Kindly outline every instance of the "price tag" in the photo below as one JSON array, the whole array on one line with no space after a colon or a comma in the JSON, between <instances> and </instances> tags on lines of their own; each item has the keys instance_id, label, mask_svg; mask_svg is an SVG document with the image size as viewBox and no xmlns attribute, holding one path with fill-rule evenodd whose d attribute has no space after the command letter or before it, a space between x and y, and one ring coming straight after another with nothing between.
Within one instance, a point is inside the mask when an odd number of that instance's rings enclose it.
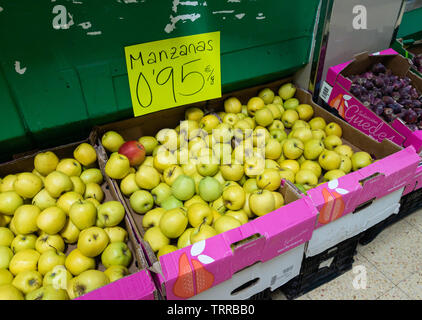
<instances>
[{"instance_id":1,"label":"price tag","mask_svg":"<svg viewBox=\"0 0 422 320\"><path fill-rule=\"evenodd\" d=\"M220 48L220 31L157 41L125 47L125 52L130 89L134 115L138 116L153 112L178 106L221 97Z\"/></svg>"}]
</instances>

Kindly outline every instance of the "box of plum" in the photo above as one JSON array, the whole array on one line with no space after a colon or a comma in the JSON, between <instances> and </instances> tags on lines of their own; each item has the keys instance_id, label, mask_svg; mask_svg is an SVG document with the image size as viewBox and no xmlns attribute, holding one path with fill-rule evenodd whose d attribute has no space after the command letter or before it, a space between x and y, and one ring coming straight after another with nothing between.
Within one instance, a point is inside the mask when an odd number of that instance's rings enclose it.
<instances>
[{"instance_id":1,"label":"box of plum","mask_svg":"<svg viewBox=\"0 0 422 320\"><path fill-rule=\"evenodd\" d=\"M0 272L0 300L67 300L71 299L90 300L128 300L155 299L159 296L147 267L147 261L132 229L124 207L116 198L105 181L104 176L98 165L97 154L92 137L86 140L20 156L12 161L0 164Z\"/></svg>"},{"instance_id":2,"label":"box of plum","mask_svg":"<svg viewBox=\"0 0 422 320\"><path fill-rule=\"evenodd\" d=\"M417 152L422 152L422 79L412 71L410 62L392 49L388 49L381 52L370 55L366 53L359 54L352 60L330 68L320 94L321 98L330 106L338 111L338 114L353 126L378 141L388 139L401 146L413 146Z\"/></svg>"}]
</instances>

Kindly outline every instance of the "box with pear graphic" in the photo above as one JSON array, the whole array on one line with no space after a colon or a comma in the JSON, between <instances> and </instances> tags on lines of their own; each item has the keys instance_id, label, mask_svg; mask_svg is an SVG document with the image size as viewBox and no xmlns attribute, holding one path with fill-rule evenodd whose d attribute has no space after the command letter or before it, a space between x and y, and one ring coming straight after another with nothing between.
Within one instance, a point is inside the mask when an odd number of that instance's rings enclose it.
<instances>
[{"instance_id":1,"label":"box with pear graphic","mask_svg":"<svg viewBox=\"0 0 422 320\"><path fill-rule=\"evenodd\" d=\"M152 271L159 284L158 288L166 299L209 298L245 299L258 292L284 283L298 274L306 246L316 229L351 212L360 205L376 197L382 197L403 188L415 172L419 159L413 147L404 149L387 140L379 143L323 109L313 102L310 94L294 85L291 78L225 94L222 98L171 109L94 128L98 138L99 160L110 186L119 196L130 214L131 223L137 231ZM220 164L200 162L214 156ZM182 162L184 155L189 155L192 162ZM299 190L308 191L308 196L298 196ZM258 155L263 140L264 157ZM223 163L226 153L231 163ZM294 271L284 278L282 272Z\"/></svg>"},{"instance_id":2,"label":"box with pear graphic","mask_svg":"<svg viewBox=\"0 0 422 320\"><path fill-rule=\"evenodd\" d=\"M95 138L91 136L86 140L40 151L35 151L19 157L15 160L0 165L0 175L3 179L1 185L1 203L0 226L15 236L10 245L10 250L13 254L7 269L12 275L13 279L8 290L16 295L15 298L50 300L67 299L97 300L102 299L155 299L158 295L147 267L147 262L142 249L136 239L124 208L111 192L98 165L96 149L92 146ZM17 205L15 212L6 210L5 201L12 196Z\"/></svg>"}]
</instances>

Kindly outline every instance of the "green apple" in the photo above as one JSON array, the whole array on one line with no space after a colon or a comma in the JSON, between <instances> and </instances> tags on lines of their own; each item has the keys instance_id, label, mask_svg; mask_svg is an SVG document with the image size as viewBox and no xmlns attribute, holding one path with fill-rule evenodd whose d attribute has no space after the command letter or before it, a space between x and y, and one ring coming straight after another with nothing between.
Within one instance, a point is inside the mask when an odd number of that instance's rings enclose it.
<instances>
[{"instance_id":1,"label":"green apple","mask_svg":"<svg viewBox=\"0 0 422 320\"><path fill-rule=\"evenodd\" d=\"M138 190L133 193L130 197L129 201L132 208L136 213L142 214L152 209L154 202L153 195L152 197L151 193L145 190Z\"/></svg>"},{"instance_id":2,"label":"green apple","mask_svg":"<svg viewBox=\"0 0 422 320\"><path fill-rule=\"evenodd\" d=\"M196 227L203 223L210 225L212 224L213 217L213 213L212 212L211 207L208 206L208 204L199 203L195 203L188 207L187 214L189 224L193 227Z\"/></svg>"},{"instance_id":3,"label":"green apple","mask_svg":"<svg viewBox=\"0 0 422 320\"><path fill-rule=\"evenodd\" d=\"M91 227L81 231L79 237L77 244L77 248L81 251L82 254L88 257L94 258L102 253L109 243L109 238L106 232L102 228L96 227Z\"/></svg>"},{"instance_id":4,"label":"green apple","mask_svg":"<svg viewBox=\"0 0 422 320\"><path fill-rule=\"evenodd\" d=\"M20 273L29 270L36 271L38 262L40 255L41 254L32 249L25 249L15 253L11 259L8 267L10 272L15 276ZM4 258L0 260L5 261ZM11 250L5 247L10 250L9 255Z\"/></svg>"},{"instance_id":5,"label":"green apple","mask_svg":"<svg viewBox=\"0 0 422 320\"><path fill-rule=\"evenodd\" d=\"M274 93L271 89L267 88L263 88L265 89L260 90L258 94L258 98L259 96L264 102L264 103L268 105L269 104L273 102L275 94Z\"/></svg>"},{"instance_id":6,"label":"green apple","mask_svg":"<svg viewBox=\"0 0 422 320\"><path fill-rule=\"evenodd\" d=\"M328 171L336 169L338 169L340 165L341 161L341 157L336 152L329 150L324 150L320 155L318 159L318 161L320 165L324 170Z\"/></svg>"},{"instance_id":7,"label":"green apple","mask_svg":"<svg viewBox=\"0 0 422 320\"><path fill-rule=\"evenodd\" d=\"M326 138L326 134L324 130L320 129L314 129L316 130L312 130L312 135L314 139L322 140Z\"/></svg>"},{"instance_id":8,"label":"green apple","mask_svg":"<svg viewBox=\"0 0 422 320\"><path fill-rule=\"evenodd\" d=\"M132 260L132 254L128 246L123 242L113 242L108 245L105 249L101 255L101 260L103 265L108 268L114 265L121 265L127 268Z\"/></svg>"},{"instance_id":9,"label":"green apple","mask_svg":"<svg viewBox=\"0 0 422 320\"><path fill-rule=\"evenodd\" d=\"M86 189L84 195L84 199L93 198L99 201L100 202L102 202L104 198L104 192L101 187L101 186L95 183L87 183L86 185Z\"/></svg>"},{"instance_id":10,"label":"green apple","mask_svg":"<svg viewBox=\"0 0 422 320\"><path fill-rule=\"evenodd\" d=\"M122 204L118 201L107 201L99 206L97 211L98 213L98 219L102 222L105 227L113 227L118 225L123 219L125 215L125 210Z\"/></svg>"},{"instance_id":11,"label":"green apple","mask_svg":"<svg viewBox=\"0 0 422 320\"><path fill-rule=\"evenodd\" d=\"M87 270L91 269L95 269L96 265L95 259L90 257L85 256L78 248L74 248L67 256L65 262L65 266L68 271L73 275L76 276Z\"/></svg>"},{"instance_id":12,"label":"green apple","mask_svg":"<svg viewBox=\"0 0 422 320\"><path fill-rule=\"evenodd\" d=\"M130 197L130 195L136 191L140 190L140 187L137 185L135 177L136 175L135 173L131 173L121 180L120 185L120 189L122 193L126 196Z\"/></svg>"},{"instance_id":13,"label":"green apple","mask_svg":"<svg viewBox=\"0 0 422 320\"><path fill-rule=\"evenodd\" d=\"M127 242L128 238L128 234L126 230L123 228L118 226L115 226L111 227L105 227L104 230L107 234L111 243L116 242Z\"/></svg>"},{"instance_id":14,"label":"green apple","mask_svg":"<svg viewBox=\"0 0 422 320\"><path fill-rule=\"evenodd\" d=\"M74 296L77 297L81 296L87 293L104 286L110 283L110 281L105 273L101 271L97 270L86 270L73 279L72 280L72 287L68 290L72 291ZM71 294L68 295L71 296Z\"/></svg>"},{"instance_id":15,"label":"green apple","mask_svg":"<svg viewBox=\"0 0 422 320\"><path fill-rule=\"evenodd\" d=\"M54 249L50 249L41 254L41 255L38 261L38 269L39 273L43 276L48 272L58 265L64 265L65 263L66 257L64 253L57 251Z\"/></svg>"},{"instance_id":16,"label":"green apple","mask_svg":"<svg viewBox=\"0 0 422 320\"><path fill-rule=\"evenodd\" d=\"M44 188L36 194L32 200L32 204L37 206L38 207L42 210L47 209L45 208L51 207L56 205L56 199L51 196L48 191Z\"/></svg>"},{"instance_id":17,"label":"green apple","mask_svg":"<svg viewBox=\"0 0 422 320\"><path fill-rule=\"evenodd\" d=\"M80 230L86 229L95 225L97 217L97 209L94 204L85 200L80 200L73 203L69 211L69 217L72 223Z\"/></svg>"},{"instance_id":18,"label":"green apple","mask_svg":"<svg viewBox=\"0 0 422 320\"><path fill-rule=\"evenodd\" d=\"M122 144L124 144L125 141L122 136L118 133L114 131L106 131L108 132L104 133L101 139L102 144L105 149L110 152L117 152Z\"/></svg>"},{"instance_id":19,"label":"green apple","mask_svg":"<svg viewBox=\"0 0 422 320\"><path fill-rule=\"evenodd\" d=\"M351 158L353 154L353 151L351 147L347 145L342 144L334 148L335 153L336 152L340 155L347 156L345 157Z\"/></svg>"},{"instance_id":20,"label":"green apple","mask_svg":"<svg viewBox=\"0 0 422 320\"><path fill-rule=\"evenodd\" d=\"M67 214L69 213L71 207L75 202L83 200L83 196L80 194L76 192L72 191L65 193L59 197L59 198L56 202L56 206L51 206L53 207L57 207L61 209Z\"/></svg>"},{"instance_id":21,"label":"green apple","mask_svg":"<svg viewBox=\"0 0 422 320\"><path fill-rule=\"evenodd\" d=\"M262 173L257 176L256 181L257 187L261 189L266 189L272 191L276 190L280 187L281 181L279 171L279 170L274 168L272 169L265 169Z\"/></svg>"},{"instance_id":22,"label":"green apple","mask_svg":"<svg viewBox=\"0 0 422 320\"><path fill-rule=\"evenodd\" d=\"M13 287L14 286L24 294L27 294L41 287L42 285L42 275L38 272L34 270L28 270L20 272L16 275L12 282Z\"/></svg>"},{"instance_id":23,"label":"green apple","mask_svg":"<svg viewBox=\"0 0 422 320\"><path fill-rule=\"evenodd\" d=\"M60 230L60 235L66 244L67 243L72 244L76 243L79 237L80 231L72 222L70 218L68 218L65 225L61 231Z\"/></svg>"},{"instance_id":24,"label":"green apple","mask_svg":"<svg viewBox=\"0 0 422 320\"><path fill-rule=\"evenodd\" d=\"M247 223L248 221L248 216L244 210L242 209L234 211L232 210L230 210L226 211L225 216L229 216L233 217L239 221L242 225Z\"/></svg>"},{"instance_id":25,"label":"green apple","mask_svg":"<svg viewBox=\"0 0 422 320\"><path fill-rule=\"evenodd\" d=\"M222 195L224 202L225 207L230 210L238 210L242 208L244 204L245 200L245 192L243 188L242 187L233 185L228 187L223 191Z\"/></svg>"},{"instance_id":26,"label":"green apple","mask_svg":"<svg viewBox=\"0 0 422 320\"><path fill-rule=\"evenodd\" d=\"M216 220L214 224L215 229L217 233L218 234L234 229L241 226L242 225L240 221L235 218L231 216L229 216L223 215Z\"/></svg>"},{"instance_id":27,"label":"green apple","mask_svg":"<svg viewBox=\"0 0 422 320\"><path fill-rule=\"evenodd\" d=\"M173 196L182 201L184 201L188 200L194 196L195 192L195 183L194 179L186 175L181 174L183 175L178 176L171 187L172 193Z\"/></svg>"},{"instance_id":28,"label":"green apple","mask_svg":"<svg viewBox=\"0 0 422 320\"><path fill-rule=\"evenodd\" d=\"M70 177L71 176L80 176L82 171L82 167L80 163L75 159L71 158L65 158L60 160L56 168L56 172L57 171L64 173Z\"/></svg>"},{"instance_id":29,"label":"green apple","mask_svg":"<svg viewBox=\"0 0 422 320\"><path fill-rule=\"evenodd\" d=\"M318 179L321 175L322 171L321 167L318 163L318 162L310 160L305 160L300 166L300 170L309 170L313 172L317 177Z\"/></svg>"},{"instance_id":30,"label":"green apple","mask_svg":"<svg viewBox=\"0 0 422 320\"><path fill-rule=\"evenodd\" d=\"M21 205L15 212L14 216L16 231L20 234L24 235L32 233L38 231L37 219L41 211L37 206L33 205Z\"/></svg>"},{"instance_id":31,"label":"green apple","mask_svg":"<svg viewBox=\"0 0 422 320\"><path fill-rule=\"evenodd\" d=\"M37 239L35 243L35 249L40 253L42 253L50 249L54 248L59 251L63 252L65 248L65 244L63 239L60 235L54 234L56 235L51 235L44 233L42 233Z\"/></svg>"},{"instance_id":32,"label":"green apple","mask_svg":"<svg viewBox=\"0 0 422 320\"><path fill-rule=\"evenodd\" d=\"M238 113L242 111L242 105L238 98L234 97L228 97L224 102L224 108L225 112L236 113Z\"/></svg>"},{"instance_id":33,"label":"green apple","mask_svg":"<svg viewBox=\"0 0 422 320\"><path fill-rule=\"evenodd\" d=\"M307 104L300 104L296 107L296 111L298 112L300 120L308 121L313 117L314 113L314 111L311 105Z\"/></svg>"},{"instance_id":34,"label":"green apple","mask_svg":"<svg viewBox=\"0 0 422 320\"><path fill-rule=\"evenodd\" d=\"M104 274L109 278L110 282L110 283L116 281L129 275L130 273L128 269L124 266L120 265L112 265L104 271Z\"/></svg>"},{"instance_id":35,"label":"green apple","mask_svg":"<svg viewBox=\"0 0 422 320\"><path fill-rule=\"evenodd\" d=\"M353 172L367 166L371 164L372 162L372 158L370 154L366 152L362 151L360 151L354 153L351 158Z\"/></svg>"},{"instance_id":36,"label":"green apple","mask_svg":"<svg viewBox=\"0 0 422 320\"><path fill-rule=\"evenodd\" d=\"M276 160L280 157L283 151L282 148L282 146L278 140L271 138L270 138L265 146L264 153L265 151L265 158L269 159Z\"/></svg>"},{"instance_id":37,"label":"green apple","mask_svg":"<svg viewBox=\"0 0 422 320\"><path fill-rule=\"evenodd\" d=\"M283 104L283 106L286 111L289 110L295 110L299 105L299 100L296 98L290 98L286 100L285 100Z\"/></svg>"},{"instance_id":38,"label":"green apple","mask_svg":"<svg viewBox=\"0 0 422 320\"><path fill-rule=\"evenodd\" d=\"M166 211L162 216L159 223L159 226L163 234L168 238L173 239L177 238L184 232L186 228L188 223L187 212L186 208L181 207Z\"/></svg>"},{"instance_id":39,"label":"green apple","mask_svg":"<svg viewBox=\"0 0 422 320\"><path fill-rule=\"evenodd\" d=\"M350 158L344 155L340 155L341 161L339 168L341 170L347 174L348 172L349 174L352 169L352 162Z\"/></svg>"},{"instance_id":40,"label":"green apple","mask_svg":"<svg viewBox=\"0 0 422 320\"><path fill-rule=\"evenodd\" d=\"M272 129L271 131L270 129L270 134L271 138L272 138L278 141L279 142L281 142L287 138L287 135L285 131L281 129Z\"/></svg>"},{"instance_id":41,"label":"green apple","mask_svg":"<svg viewBox=\"0 0 422 320\"><path fill-rule=\"evenodd\" d=\"M43 185L41 178L34 174L29 172L24 172L19 174L18 174L13 186L15 192L23 198L31 199L42 189Z\"/></svg>"},{"instance_id":42,"label":"green apple","mask_svg":"<svg viewBox=\"0 0 422 320\"><path fill-rule=\"evenodd\" d=\"M153 189L152 188L151 193L152 197L153 195L154 201L157 205L161 205L166 199L172 195L172 191L170 186L168 184L161 182L163 183L161 183Z\"/></svg>"},{"instance_id":43,"label":"green apple","mask_svg":"<svg viewBox=\"0 0 422 320\"><path fill-rule=\"evenodd\" d=\"M59 198L60 195L66 192L73 190L73 184L69 176L59 171L54 171L47 175L44 182L45 188L51 196L51 197L55 198Z\"/></svg>"},{"instance_id":44,"label":"green apple","mask_svg":"<svg viewBox=\"0 0 422 320\"><path fill-rule=\"evenodd\" d=\"M342 142L341 138L336 135L327 135L327 136L323 141L324 144L326 149L329 150L333 150L339 146L341 146L343 142Z\"/></svg>"},{"instance_id":45,"label":"green apple","mask_svg":"<svg viewBox=\"0 0 422 320\"><path fill-rule=\"evenodd\" d=\"M10 243L10 247L14 253L15 254L20 251L26 249L35 249L35 245L37 238L34 234L24 235L20 235L18 234L13 240L11 244Z\"/></svg>"},{"instance_id":46,"label":"green apple","mask_svg":"<svg viewBox=\"0 0 422 320\"><path fill-rule=\"evenodd\" d=\"M194 229L195 228L187 228L183 233L178 239L177 244L177 248L180 249L188 246L192 244L190 240L190 238L191 234Z\"/></svg>"},{"instance_id":47,"label":"green apple","mask_svg":"<svg viewBox=\"0 0 422 320\"><path fill-rule=\"evenodd\" d=\"M116 154L112 154L106 163L105 168L105 172L110 178L119 180L122 179L129 174L130 168L130 164L129 159L124 155L120 155L122 154L114 153Z\"/></svg>"},{"instance_id":48,"label":"green apple","mask_svg":"<svg viewBox=\"0 0 422 320\"><path fill-rule=\"evenodd\" d=\"M144 146L146 154L149 155L151 155L154 149L158 144L158 142L155 137L151 136L143 136L138 139L139 144L140 143Z\"/></svg>"},{"instance_id":49,"label":"green apple","mask_svg":"<svg viewBox=\"0 0 422 320\"><path fill-rule=\"evenodd\" d=\"M284 100L287 100L291 98L295 95L296 91L296 88L294 84L290 83L286 83L281 86L278 91L279 96Z\"/></svg>"},{"instance_id":50,"label":"green apple","mask_svg":"<svg viewBox=\"0 0 422 320\"><path fill-rule=\"evenodd\" d=\"M327 136L331 135L335 135L341 138L342 134L342 130L338 123L332 122L331 122L326 125L325 129L324 129Z\"/></svg>"},{"instance_id":51,"label":"green apple","mask_svg":"<svg viewBox=\"0 0 422 320\"><path fill-rule=\"evenodd\" d=\"M304 150L304 146L303 142L298 139L294 138L289 138L287 139L286 139L283 145L283 153L285 157L292 160L297 159L303 154Z\"/></svg>"},{"instance_id":52,"label":"green apple","mask_svg":"<svg viewBox=\"0 0 422 320\"><path fill-rule=\"evenodd\" d=\"M12 231L5 227L0 227L0 246L5 246L10 247L15 237Z\"/></svg>"},{"instance_id":53,"label":"green apple","mask_svg":"<svg viewBox=\"0 0 422 320\"><path fill-rule=\"evenodd\" d=\"M25 300L69 300L69 297L67 291L63 289L58 289L50 285L51 286L44 286L37 289L29 293L25 296Z\"/></svg>"},{"instance_id":54,"label":"green apple","mask_svg":"<svg viewBox=\"0 0 422 320\"><path fill-rule=\"evenodd\" d=\"M216 235L217 235L217 232L214 228L207 224L201 224L192 231L190 236L190 240L192 244L212 237Z\"/></svg>"},{"instance_id":55,"label":"green apple","mask_svg":"<svg viewBox=\"0 0 422 320\"><path fill-rule=\"evenodd\" d=\"M161 207L166 210L170 210L176 208L181 207L183 206L183 202L178 199L172 195L171 194L168 198L161 203Z\"/></svg>"},{"instance_id":56,"label":"green apple","mask_svg":"<svg viewBox=\"0 0 422 320\"><path fill-rule=\"evenodd\" d=\"M57 289L65 289L67 288L67 284L73 277L72 275L66 268L63 263L63 265L57 265L54 267L44 275L43 280L43 287L52 286Z\"/></svg>"},{"instance_id":57,"label":"green apple","mask_svg":"<svg viewBox=\"0 0 422 320\"><path fill-rule=\"evenodd\" d=\"M50 207L41 211L38 216L36 222L38 228L48 234L52 235L56 234L62 230L65 225L67 216L63 210L58 207Z\"/></svg>"},{"instance_id":58,"label":"green apple","mask_svg":"<svg viewBox=\"0 0 422 320\"><path fill-rule=\"evenodd\" d=\"M156 187L161 182L160 173L154 167L141 165L138 169L135 176L135 180L138 186L143 189L150 190Z\"/></svg>"},{"instance_id":59,"label":"green apple","mask_svg":"<svg viewBox=\"0 0 422 320\"><path fill-rule=\"evenodd\" d=\"M295 178L295 182L302 185L305 189L305 190L309 190L315 187L318 183L318 178L314 172L310 170L302 169L296 173Z\"/></svg>"},{"instance_id":60,"label":"green apple","mask_svg":"<svg viewBox=\"0 0 422 320\"><path fill-rule=\"evenodd\" d=\"M332 180L337 179L342 176L346 175L346 173L344 171L337 169L333 170L331 170L326 172L324 175L324 181L328 181Z\"/></svg>"},{"instance_id":61,"label":"green apple","mask_svg":"<svg viewBox=\"0 0 422 320\"><path fill-rule=\"evenodd\" d=\"M8 174L10 175L5 176L0 183L0 192L13 191L14 191L14 186L13 188L14 183L17 178L17 176L12 174Z\"/></svg>"},{"instance_id":62,"label":"green apple","mask_svg":"<svg viewBox=\"0 0 422 320\"><path fill-rule=\"evenodd\" d=\"M0 193L0 213L6 215L13 215L17 208L23 205L23 199L14 191L5 191L7 192Z\"/></svg>"},{"instance_id":63,"label":"green apple","mask_svg":"<svg viewBox=\"0 0 422 320\"><path fill-rule=\"evenodd\" d=\"M323 143L321 140L312 138L314 139L312 139L308 140L304 145L304 149L303 154L305 158L309 160L313 160L317 159L324 150L325 148Z\"/></svg>"},{"instance_id":64,"label":"green apple","mask_svg":"<svg viewBox=\"0 0 422 320\"><path fill-rule=\"evenodd\" d=\"M253 97L249 99L247 103L247 108L249 116L253 117L257 111L265 107L265 103L263 99L259 97Z\"/></svg>"},{"instance_id":65,"label":"green apple","mask_svg":"<svg viewBox=\"0 0 422 320\"><path fill-rule=\"evenodd\" d=\"M0 269L5 269L9 268L10 261L12 260L13 256L14 256L12 251L9 247L5 246L0 246Z\"/></svg>"},{"instance_id":66,"label":"green apple","mask_svg":"<svg viewBox=\"0 0 422 320\"><path fill-rule=\"evenodd\" d=\"M5 285L0 285L0 300L25 300L24 297L24 296L21 291L11 284L3 284Z\"/></svg>"},{"instance_id":67,"label":"green apple","mask_svg":"<svg viewBox=\"0 0 422 320\"><path fill-rule=\"evenodd\" d=\"M34 159L34 167L41 175L46 176L55 170L59 161L59 160L55 153L51 151L47 151L47 152L37 154Z\"/></svg>"},{"instance_id":68,"label":"green apple","mask_svg":"<svg viewBox=\"0 0 422 320\"><path fill-rule=\"evenodd\" d=\"M313 117L309 122L309 124L312 130L316 130L318 129L325 130L326 124L326 122L324 118L320 117Z\"/></svg>"},{"instance_id":69,"label":"green apple","mask_svg":"<svg viewBox=\"0 0 422 320\"><path fill-rule=\"evenodd\" d=\"M161 248L166 245L170 244L170 239L164 235L159 226L154 226L145 231L144 238L143 238L151 247L151 248L154 252L158 252L160 248Z\"/></svg>"},{"instance_id":70,"label":"green apple","mask_svg":"<svg viewBox=\"0 0 422 320\"><path fill-rule=\"evenodd\" d=\"M208 114L201 118L201 119L199 122L199 127L204 130L208 133L212 133L212 130L216 128L220 122L217 116L213 114Z\"/></svg>"},{"instance_id":71,"label":"green apple","mask_svg":"<svg viewBox=\"0 0 422 320\"><path fill-rule=\"evenodd\" d=\"M249 203L250 208L253 213L258 216L262 216L266 214L275 210L275 199L271 191L259 189L255 191L250 194Z\"/></svg>"},{"instance_id":72,"label":"green apple","mask_svg":"<svg viewBox=\"0 0 422 320\"><path fill-rule=\"evenodd\" d=\"M7 284L11 284L13 280L14 277L13 276L11 273L11 272L4 268L0 268L0 286Z\"/></svg>"},{"instance_id":73,"label":"green apple","mask_svg":"<svg viewBox=\"0 0 422 320\"><path fill-rule=\"evenodd\" d=\"M80 178L85 184L92 183L102 184L104 180L104 178L102 174L100 169L96 168L90 168L85 170L81 173Z\"/></svg>"}]
</instances>

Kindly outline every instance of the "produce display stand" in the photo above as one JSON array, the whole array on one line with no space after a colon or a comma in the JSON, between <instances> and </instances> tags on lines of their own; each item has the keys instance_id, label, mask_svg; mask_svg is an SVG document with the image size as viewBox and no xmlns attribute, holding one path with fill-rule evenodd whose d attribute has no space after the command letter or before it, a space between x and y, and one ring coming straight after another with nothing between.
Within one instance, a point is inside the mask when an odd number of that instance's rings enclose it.
<instances>
[{"instance_id":1,"label":"produce display stand","mask_svg":"<svg viewBox=\"0 0 422 320\"><path fill-rule=\"evenodd\" d=\"M132 260L128 268L130 275L97 289L75 299L77 300L95 300L99 299L112 300L154 300L159 298L159 294L156 289L150 273L147 269L147 261L134 233L127 214L126 215L120 226L127 231L129 240L128 246L132 253ZM42 150L19 157L12 161L0 164L0 176L4 177L10 174L16 174L22 172L31 172L34 168L34 158L38 153L50 151L55 153L60 159L65 158L72 158L74 149L82 143L88 143L95 146L95 137L92 135L87 139L53 148ZM116 200L116 196L112 193L105 179L101 185L104 196L104 202ZM66 255L76 248L76 244L67 244L64 252ZM99 261L97 269L104 272L105 268Z\"/></svg>"}]
</instances>

